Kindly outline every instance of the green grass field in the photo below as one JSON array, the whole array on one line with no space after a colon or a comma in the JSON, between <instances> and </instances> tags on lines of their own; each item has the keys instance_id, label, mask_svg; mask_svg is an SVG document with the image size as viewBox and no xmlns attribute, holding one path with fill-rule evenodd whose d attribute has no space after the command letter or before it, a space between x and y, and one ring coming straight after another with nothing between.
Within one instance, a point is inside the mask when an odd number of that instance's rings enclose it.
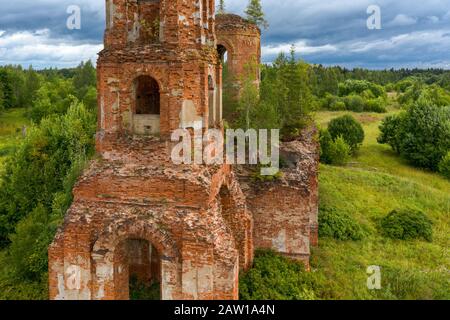
<instances>
[{"instance_id":1,"label":"green grass field","mask_svg":"<svg viewBox=\"0 0 450 320\"><path fill-rule=\"evenodd\" d=\"M386 115L381 114L342 112L317 112L316 122L322 127L326 127L330 120L343 114L350 113L363 124L366 136L364 143L359 152L346 167L320 166L320 200L321 206L333 207L354 217L365 228L367 236L362 241L338 241L333 239L321 238L319 248L314 250L312 264L314 269L326 275L333 298L346 299L396 298L401 299L450 299L450 182L437 174L412 167L405 161L401 159L387 146L378 144L376 140L379 133L378 125ZM379 220L392 210L401 208L412 208L422 210L434 221L434 239L432 243L421 241L395 241L382 237L377 226ZM367 267L373 265L380 266L382 271L382 290L367 290Z\"/></svg>"},{"instance_id":2,"label":"green grass field","mask_svg":"<svg viewBox=\"0 0 450 320\"><path fill-rule=\"evenodd\" d=\"M4 166L4 162L7 156L10 155L18 143L18 140L22 139L22 126L29 126L29 121L25 117L25 109L12 109L0 113L0 172L2 171Z\"/></svg>"}]
</instances>

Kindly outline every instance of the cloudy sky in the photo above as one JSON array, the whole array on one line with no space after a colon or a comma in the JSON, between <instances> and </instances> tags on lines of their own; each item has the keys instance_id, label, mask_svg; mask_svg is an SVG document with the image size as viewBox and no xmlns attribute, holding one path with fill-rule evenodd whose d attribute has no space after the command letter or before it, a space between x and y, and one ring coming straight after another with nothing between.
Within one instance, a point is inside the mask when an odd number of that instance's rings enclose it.
<instances>
[{"instance_id":1,"label":"cloudy sky","mask_svg":"<svg viewBox=\"0 0 450 320\"><path fill-rule=\"evenodd\" d=\"M263 62L271 62L280 51L288 52L291 44L295 44L299 56L309 62L350 67L384 68L417 67L438 67L450 69L450 0L262 0L263 5L270 27L263 32ZM37 68L50 67L67 67L77 65L81 60L96 59L96 54L102 47L102 40L105 23L104 0L0 0L0 64L21 64L25 66L31 64ZM70 5L78 5L81 9L81 30L70 30L65 26L69 15L66 11ZM367 29L367 10L370 5L377 5L381 10L381 30L371 30ZM244 11L247 1L243 0L226 0L227 11L240 14Z\"/></svg>"}]
</instances>

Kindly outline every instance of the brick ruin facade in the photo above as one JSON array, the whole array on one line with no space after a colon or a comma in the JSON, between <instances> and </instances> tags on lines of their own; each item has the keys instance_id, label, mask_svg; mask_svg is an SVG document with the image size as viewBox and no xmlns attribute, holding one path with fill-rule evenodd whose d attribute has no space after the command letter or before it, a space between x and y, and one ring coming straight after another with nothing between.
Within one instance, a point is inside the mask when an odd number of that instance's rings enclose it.
<instances>
[{"instance_id":1,"label":"brick ruin facade","mask_svg":"<svg viewBox=\"0 0 450 320\"><path fill-rule=\"evenodd\" d=\"M242 77L251 77L254 81L256 85L259 85L260 79L259 65L261 61L261 32L257 25L251 23L239 16L234 14L220 14L216 16L216 27L217 47L220 60L224 60L225 53L227 56L227 65L231 83L233 88L237 91L233 95L238 95L241 87Z\"/></svg>"},{"instance_id":2,"label":"brick ruin facade","mask_svg":"<svg viewBox=\"0 0 450 320\"><path fill-rule=\"evenodd\" d=\"M246 169L225 165L175 165L170 158L173 145L169 138L173 129L182 128L204 130L221 127L221 46L217 47L214 0L108 0L104 50L98 56L98 130L96 140L98 156L92 160L73 190L74 200L49 250L49 299L88 300L129 299L129 284L131 276L147 283L159 283L161 299L238 299L238 273L251 267L255 248L271 248L292 257L308 261L310 243L315 243L317 236L317 144L312 138L283 145L282 152L290 161L282 181L257 185L250 179ZM255 35L254 48L242 47L251 36L224 31L222 40L231 54L235 72L239 74L250 56L260 57L259 32ZM229 30L223 24L217 30Z\"/></svg>"}]
</instances>

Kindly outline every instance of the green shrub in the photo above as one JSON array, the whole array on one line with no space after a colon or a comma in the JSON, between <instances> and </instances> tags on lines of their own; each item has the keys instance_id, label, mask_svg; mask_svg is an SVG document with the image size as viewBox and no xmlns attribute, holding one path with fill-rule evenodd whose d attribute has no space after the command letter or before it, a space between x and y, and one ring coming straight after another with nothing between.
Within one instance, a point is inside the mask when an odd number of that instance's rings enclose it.
<instances>
[{"instance_id":1,"label":"green shrub","mask_svg":"<svg viewBox=\"0 0 450 320\"><path fill-rule=\"evenodd\" d=\"M321 207L319 213L319 237L328 237L336 239L345 241L350 240L360 240L364 238L364 232L362 228L352 217L345 213L338 211L334 208L326 207Z\"/></svg>"},{"instance_id":2,"label":"green shrub","mask_svg":"<svg viewBox=\"0 0 450 320\"><path fill-rule=\"evenodd\" d=\"M450 149L450 107L438 107L431 104L428 100L420 99L417 103L413 104L408 110L398 115L387 117L382 123L380 127L381 133L377 142L384 144L389 144L396 152L416 166L426 168L437 171L439 164L446 155Z\"/></svg>"},{"instance_id":3,"label":"green shrub","mask_svg":"<svg viewBox=\"0 0 450 320\"><path fill-rule=\"evenodd\" d=\"M351 154L351 149L342 136L340 136L330 143L328 150L328 157L330 160L329 164L341 166L347 164L350 158Z\"/></svg>"},{"instance_id":4,"label":"green shrub","mask_svg":"<svg viewBox=\"0 0 450 320\"><path fill-rule=\"evenodd\" d=\"M130 300L161 300L160 293L160 283L154 283L150 285L142 281L135 275L131 275L130 278L130 293L129 291Z\"/></svg>"},{"instance_id":5,"label":"green shrub","mask_svg":"<svg viewBox=\"0 0 450 320\"><path fill-rule=\"evenodd\" d=\"M344 101L338 100L331 105L330 106L330 110L333 111L342 111L346 110L346 106Z\"/></svg>"},{"instance_id":6,"label":"green shrub","mask_svg":"<svg viewBox=\"0 0 450 320\"><path fill-rule=\"evenodd\" d=\"M360 96L356 95L351 95L344 98L345 99L346 109L349 110L356 112L362 112L364 111L365 103L364 99Z\"/></svg>"},{"instance_id":7,"label":"green shrub","mask_svg":"<svg viewBox=\"0 0 450 320\"><path fill-rule=\"evenodd\" d=\"M363 128L359 122L355 118L350 115L344 115L344 116L334 119L329 123L328 130L333 140L337 139L337 137L342 136L351 149L352 153L355 153L359 148L364 140L364 136L365 137Z\"/></svg>"},{"instance_id":8,"label":"green shrub","mask_svg":"<svg viewBox=\"0 0 450 320\"><path fill-rule=\"evenodd\" d=\"M444 158L443 158L439 164L439 172L447 178L450 179L450 150Z\"/></svg>"},{"instance_id":9,"label":"green shrub","mask_svg":"<svg viewBox=\"0 0 450 320\"><path fill-rule=\"evenodd\" d=\"M364 91L366 95L372 95L375 97L381 97L386 95L385 91L383 87L365 80L353 80L349 79L344 82L339 84L339 95L344 96L354 94L362 94ZM371 93L369 94L369 90Z\"/></svg>"},{"instance_id":10,"label":"green shrub","mask_svg":"<svg viewBox=\"0 0 450 320\"><path fill-rule=\"evenodd\" d=\"M14 274L19 277L31 281L38 281L43 273L47 272L48 266L47 253L48 245L52 240L56 231L58 224L53 222L51 216L42 205L38 205L27 217L18 223L15 233L11 235L11 245L9 249L10 255L10 265L14 267Z\"/></svg>"},{"instance_id":11,"label":"green shrub","mask_svg":"<svg viewBox=\"0 0 450 320\"><path fill-rule=\"evenodd\" d=\"M315 274L309 272L305 272L303 264L267 250L258 250L255 255L253 268L241 276L239 284L240 298L243 300L313 300L318 298L318 294L322 291Z\"/></svg>"},{"instance_id":12,"label":"green shrub","mask_svg":"<svg viewBox=\"0 0 450 320\"><path fill-rule=\"evenodd\" d=\"M430 242L432 241L433 228L433 223L423 212L414 210L394 210L381 220L381 227L384 235L390 238L403 240L424 239Z\"/></svg>"},{"instance_id":13,"label":"green shrub","mask_svg":"<svg viewBox=\"0 0 450 320\"><path fill-rule=\"evenodd\" d=\"M320 145L320 160L322 163L331 164L330 152L329 151L330 146L333 141L331 135L327 129L323 129L321 130L320 131L319 139Z\"/></svg>"},{"instance_id":14,"label":"green shrub","mask_svg":"<svg viewBox=\"0 0 450 320\"><path fill-rule=\"evenodd\" d=\"M344 101L339 97L327 93L325 97L325 98L322 99L321 105L322 109L334 111L342 111L346 110L346 106Z\"/></svg>"},{"instance_id":15,"label":"green shrub","mask_svg":"<svg viewBox=\"0 0 450 320\"><path fill-rule=\"evenodd\" d=\"M382 113L386 113L387 111L384 100L380 98L376 98L378 99L371 99L366 101L365 111L371 112Z\"/></svg>"},{"instance_id":16,"label":"green shrub","mask_svg":"<svg viewBox=\"0 0 450 320\"><path fill-rule=\"evenodd\" d=\"M351 148L341 136L333 140L328 130L320 130L320 161L323 163L335 165L345 165L348 161L350 157L351 153Z\"/></svg>"}]
</instances>

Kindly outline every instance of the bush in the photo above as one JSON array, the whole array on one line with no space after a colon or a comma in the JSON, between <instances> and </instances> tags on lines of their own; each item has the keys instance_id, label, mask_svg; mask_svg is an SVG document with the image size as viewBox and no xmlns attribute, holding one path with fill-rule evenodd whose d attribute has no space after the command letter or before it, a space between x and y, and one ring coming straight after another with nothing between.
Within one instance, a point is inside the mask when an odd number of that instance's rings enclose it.
<instances>
[{"instance_id":1,"label":"bush","mask_svg":"<svg viewBox=\"0 0 450 320\"><path fill-rule=\"evenodd\" d=\"M328 153L329 153L328 157L330 160L330 164L335 165L339 165L341 166L347 164L350 158L351 154L351 149L342 136L338 136L335 140L331 142L328 149Z\"/></svg>"},{"instance_id":2,"label":"bush","mask_svg":"<svg viewBox=\"0 0 450 320\"><path fill-rule=\"evenodd\" d=\"M352 152L350 147L341 136L333 140L328 130L321 130L320 135L320 161L323 163L335 165L345 165L348 161Z\"/></svg>"},{"instance_id":3,"label":"bush","mask_svg":"<svg viewBox=\"0 0 450 320\"><path fill-rule=\"evenodd\" d=\"M439 172L443 175L448 179L450 179L450 150L444 158L443 158L439 164Z\"/></svg>"},{"instance_id":4,"label":"bush","mask_svg":"<svg viewBox=\"0 0 450 320\"><path fill-rule=\"evenodd\" d=\"M380 127L381 133L377 142L384 144L389 144L396 152L416 166L426 168L437 171L439 164L446 155L450 149L450 107L439 107L432 105L426 100L420 99L417 103L413 104L407 111L399 115L387 117L382 123Z\"/></svg>"},{"instance_id":5,"label":"bush","mask_svg":"<svg viewBox=\"0 0 450 320\"><path fill-rule=\"evenodd\" d=\"M148 284L139 279L136 275L130 275L130 291L129 295L131 300L160 300L161 296L160 295L160 283L156 282L152 284Z\"/></svg>"},{"instance_id":6,"label":"bush","mask_svg":"<svg viewBox=\"0 0 450 320\"><path fill-rule=\"evenodd\" d=\"M360 123L350 115L344 115L344 116L334 119L329 123L328 130L333 140L337 139L340 136L342 136L346 143L350 146L352 153L355 153L359 148L364 140L364 131Z\"/></svg>"},{"instance_id":7,"label":"bush","mask_svg":"<svg viewBox=\"0 0 450 320\"><path fill-rule=\"evenodd\" d=\"M253 268L241 276L239 285L240 291L240 298L243 300L313 300L318 298L318 293L321 291L315 274L309 272L305 272L303 264L300 262L291 260L268 250L260 250L256 252Z\"/></svg>"},{"instance_id":8,"label":"bush","mask_svg":"<svg viewBox=\"0 0 450 320\"><path fill-rule=\"evenodd\" d=\"M381 220L381 227L384 235L390 238L403 240L424 239L430 242L432 241L432 237L433 229L432 230L433 223L423 212L414 210L394 210Z\"/></svg>"},{"instance_id":9,"label":"bush","mask_svg":"<svg viewBox=\"0 0 450 320\"><path fill-rule=\"evenodd\" d=\"M322 101L321 105L322 109L334 111L341 111L346 110L346 106L344 101L339 97L327 93L325 97L325 98L322 99Z\"/></svg>"},{"instance_id":10,"label":"bush","mask_svg":"<svg viewBox=\"0 0 450 320\"><path fill-rule=\"evenodd\" d=\"M373 99L367 100L365 108L365 111L371 112L382 113L386 113L387 111L387 109L385 107L385 103L383 99L377 98L378 99Z\"/></svg>"},{"instance_id":11,"label":"bush","mask_svg":"<svg viewBox=\"0 0 450 320\"><path fill-rule=\"evenodd\" d=\"M352 217L345 213L338 211L334 208L326 207L321 207L319 213L319 237L330 237L339 240L347 241L348 240L360 240L364 238L364 232L362 228Z\"/></svg>"},{"instance_id":12,"label":"bush","mask_svg":"<svg viewBox=\"0 0 450 320\"><path fill-rule=\"evenodd\" d=\"M347 80L344 82L339 84L339 95L344 96L354 94L361 94L365 92L365 95L368 95L376 97L382 97L386 95L385 91L383 87L365 80Z\"/></svg>"},{"instance_id":13,"label":"bush","mask_svg":"<svg viewBox=\"0 0 450 320\"><path fill-rule=\"evenodd\" d=\"M344 111L346 110L346 106L344 101L339 100L337 101L333 104L330 106L330 110L335 111Z\"/></svg>"},{"instance_id":14,"label":"bush","mask_svg":"<svg viewBox=\"0 0 450 320\"><path fill-rule=\"evenodd\" d=\"M347 110L350 110L356 112L362 112L364 111L365 103L364 99L360 96L356 95L351 95L344 98Z\"/></svg>"}]
</instances>

